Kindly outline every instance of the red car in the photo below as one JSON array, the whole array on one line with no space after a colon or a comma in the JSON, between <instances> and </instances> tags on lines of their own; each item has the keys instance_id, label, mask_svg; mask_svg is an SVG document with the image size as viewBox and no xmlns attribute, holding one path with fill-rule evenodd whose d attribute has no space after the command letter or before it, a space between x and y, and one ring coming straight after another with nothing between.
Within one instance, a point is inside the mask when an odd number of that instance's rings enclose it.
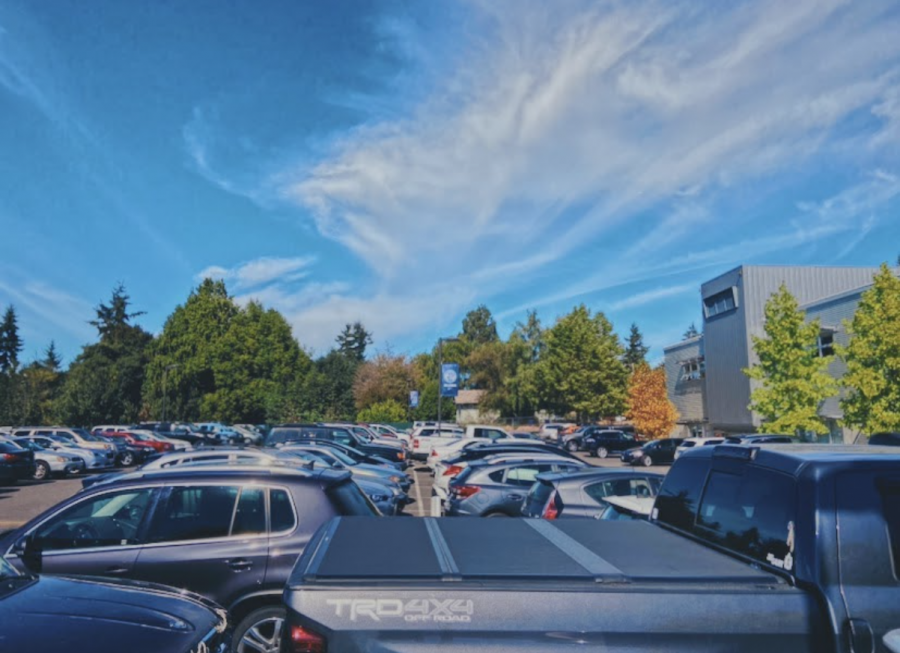
<instances>
[{"instance_id":1,"label":"red car","mask_svg":"<svg viewBox=\"0 0 900 653\"><path fill-rule=\"evenodd\" d=\"M170 443L155 440L137 433L127 432L108 432L103 434L104 436L111 437L123 438L135 447L150 448L159 453L165 453L173 450L174 446Z\"/></svg>"}]
</instances>

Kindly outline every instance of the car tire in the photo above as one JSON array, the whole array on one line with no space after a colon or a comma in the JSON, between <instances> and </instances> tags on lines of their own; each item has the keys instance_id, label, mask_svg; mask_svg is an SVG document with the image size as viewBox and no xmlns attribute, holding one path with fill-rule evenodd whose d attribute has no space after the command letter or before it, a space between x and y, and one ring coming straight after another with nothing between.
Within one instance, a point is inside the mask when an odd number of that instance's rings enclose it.
<instances>
[{"instance_id":1,"label":"car tire","mask_svg":"<svg viewBox=\"0 0 900 653\"><path fill-rule=\"evenodd\" d=\"M131 466L135 463L134 456L133 452L126 452L122 455L121 462L122 466L127 467Z\"/></svg>"},{"instance_id":2,"label":"car tire","mask_svg":"<svg viewBox=\"0 0 900 653\"><path fill-rule=\"evenodd\" d=\"M604 447L599 447L596 452L597 456L602 459L606 459L609 455L609 454L608 450Z\"/></svg>"},{"instance_id":3,"label":"car tire","mask_svg":"<svg viewBox=\"0 0 900 653\"><path fill-rule=\"evenodd\" d=\"M644 455L642 459L642 462L643 466L648 467L653 465L653 461L651 457L648 455Z\"/></svg>"},{"instance_id":4,"label":"car tire","mask_svg":"<svg viewBox=\"0 0 900 653\"><path fill-rule=\"evenodd\" d=\"M46 462L42 461L37 461L36 464L35 471L32 476L33 479L40 481L50 478L51 474L51 470L49 466Z\"/></svg>"},{"instance_id":5,"label":"car tire","mask_svg":"<svg viewBox=\"0 0 900 653\"><path fill-rule=\"evenodd\" d=\"M564 444L567 451L574 453L579 450L579 446L576 440L570 440Z\"/></svg>"},{"instance_id":6,"label":"car tire","mask_svg":"<svg viewBox=\"0 0 900 653\"><path fill-rule=\"evenodd\" d=\"M483 516L487 518L504 517L508 517L510 516L505 513L501 512L494 512L486 514Z\"/></svg>"},{"instance_id":7,"label":"car tire","mask_svg":"<svg viewBox=\"0 0 900 653\"><path fill-rule=\"evenodd\" d=\"M279 606L269 606L253 611L242 620L235 629L232 648L235 653L259 653L263 651L267 653L279 653L282 628L286 615L285 609Z\"/></svg>"}]
</instances>

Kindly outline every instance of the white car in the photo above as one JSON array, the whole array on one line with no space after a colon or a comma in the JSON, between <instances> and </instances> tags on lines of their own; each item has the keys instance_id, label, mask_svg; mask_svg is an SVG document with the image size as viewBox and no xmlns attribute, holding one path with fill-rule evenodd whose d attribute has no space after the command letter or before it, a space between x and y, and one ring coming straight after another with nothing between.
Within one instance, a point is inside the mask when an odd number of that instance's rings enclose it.
<instances>
[{"instance_id":1,"label":"white car","mask_svg":"<svg viewBox=\"0 0 900 653\"><path fill-rule=\"evenodd\" d=\"M674 459L678 459L685 451L697 446L707 446L721 444L726 440L722 437L694 437L685 439L677 448L674 454Z\"/></svg>"},{"instance_id":2,"label":"white car","mask_svg":"<svg viewBox=\"0 0 900 653\"><path fill-rule=\"evenodd\" d=\"M442 446L433 447L426 460L427 466L431 469L433 473L436 473L439 466L442 472L444 468L443 461L454 456L464 449L475 446L486 444L485 440L470 438L459 438L447 444ZM512 437L494 439L490 443L516 443L520 441L519 439Z\"/></svg>"}]
</instances>

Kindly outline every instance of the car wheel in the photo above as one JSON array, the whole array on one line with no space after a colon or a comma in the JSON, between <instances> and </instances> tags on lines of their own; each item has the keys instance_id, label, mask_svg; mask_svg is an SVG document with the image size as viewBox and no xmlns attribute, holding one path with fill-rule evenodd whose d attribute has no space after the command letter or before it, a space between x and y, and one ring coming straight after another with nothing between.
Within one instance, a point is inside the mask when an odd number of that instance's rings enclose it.
<instances>
[{"instance_id":1,"label":"car wheel","mask_svg":"<svg viewBox=\"0 0 900 653\"><path fill-rule=\"evenodd\" d=\"M652 466L653 464L652 458L648 455L644 455L642 459L642 464L646 467Z\"/></svg>"},{"instance_id":2,"label":"car wheel","mask_svg":"<svg viewBox=\"0 0 900 653\"><path fill-rule=\"evenodd\" d=\"M122 456L121 460L121 464L126 467L134 465L134 454L131 452L125 452Z\"/></svg>"},{"instance_id":3,"label":"car wheel","mask_svg":"<svg viewBox=\"0 0 900 653\"><path fill-rule=\"evenodd\" d=\"M50 475L51 471L49 466L46 462L42 461L37 461L35 470L33 474L33 480L43 480L47 479Z\"/></svg>"},{"instance_id":4,"label":"car wheel","mask_svg":"<svg viewBox=\"0 0 900 653\"><path fill-rule=\"evenodd\" d=\"M501 512L493 512L485 515L483 516L487 518L504 517L508 517L510 516L506 514Z\"/></svg>"},{"instance_id":5,"label":"car wheel","mask_svg":"<svg viewBox=\"0 0 900 653\"><path fill-rule=\"evenodd\" d=\"M566 450L573 453L578 452L579 448L577 441L573 440L569 440L565 445Z\"/></svg>"},{"instance_id":6,"label":"car wheel","mask_svg":"<svg viewBox=\"0 0 900 653\"><path fill-rule=\"evenodd\" d=\"M607 449L604 447L600 447L599 449L598 447L596 454L599 458L603 459L607 458L609 454Z\"/></svg>"},{"instance_id":7,"label":"car wheel","mask_svg":"<svg viewBox=\"0 0 900 653\"><path fill-rule=\"evenodd\" d=\"M286 613L282 607L271 606L253 611L238 624L233 639L233 650L237 653L279 653L282 628Z\"/></svg>"}]
</instances>

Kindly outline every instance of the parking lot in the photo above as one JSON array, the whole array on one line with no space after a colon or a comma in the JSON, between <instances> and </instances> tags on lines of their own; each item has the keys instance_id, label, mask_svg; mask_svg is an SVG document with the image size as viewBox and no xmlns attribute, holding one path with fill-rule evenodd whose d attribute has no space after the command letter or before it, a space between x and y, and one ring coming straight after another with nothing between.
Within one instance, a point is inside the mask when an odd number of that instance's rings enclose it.
<instances>
[{"instance_id":1,"label":"parking lot","mask_svg":"<svg viewBox=\"0 0 900 653\"><path fill-rule=\"evenodd\" d=\"M81 476L49 481L20 481L17 485L0 487L0 531L19 526L44 510L77 492L81 487ZM424 463L417 462L410 470L415 474L416 482L410 492L416 502L406 508L406 512L414 516L429 516L431 509L432 478L430 471ZM578 455L595 466L619 468L623 465L616 457L603 460L588 457L584 452ZM651 466L647 470L665 474L669 466Z\"/></svg>"}]
</instances>

